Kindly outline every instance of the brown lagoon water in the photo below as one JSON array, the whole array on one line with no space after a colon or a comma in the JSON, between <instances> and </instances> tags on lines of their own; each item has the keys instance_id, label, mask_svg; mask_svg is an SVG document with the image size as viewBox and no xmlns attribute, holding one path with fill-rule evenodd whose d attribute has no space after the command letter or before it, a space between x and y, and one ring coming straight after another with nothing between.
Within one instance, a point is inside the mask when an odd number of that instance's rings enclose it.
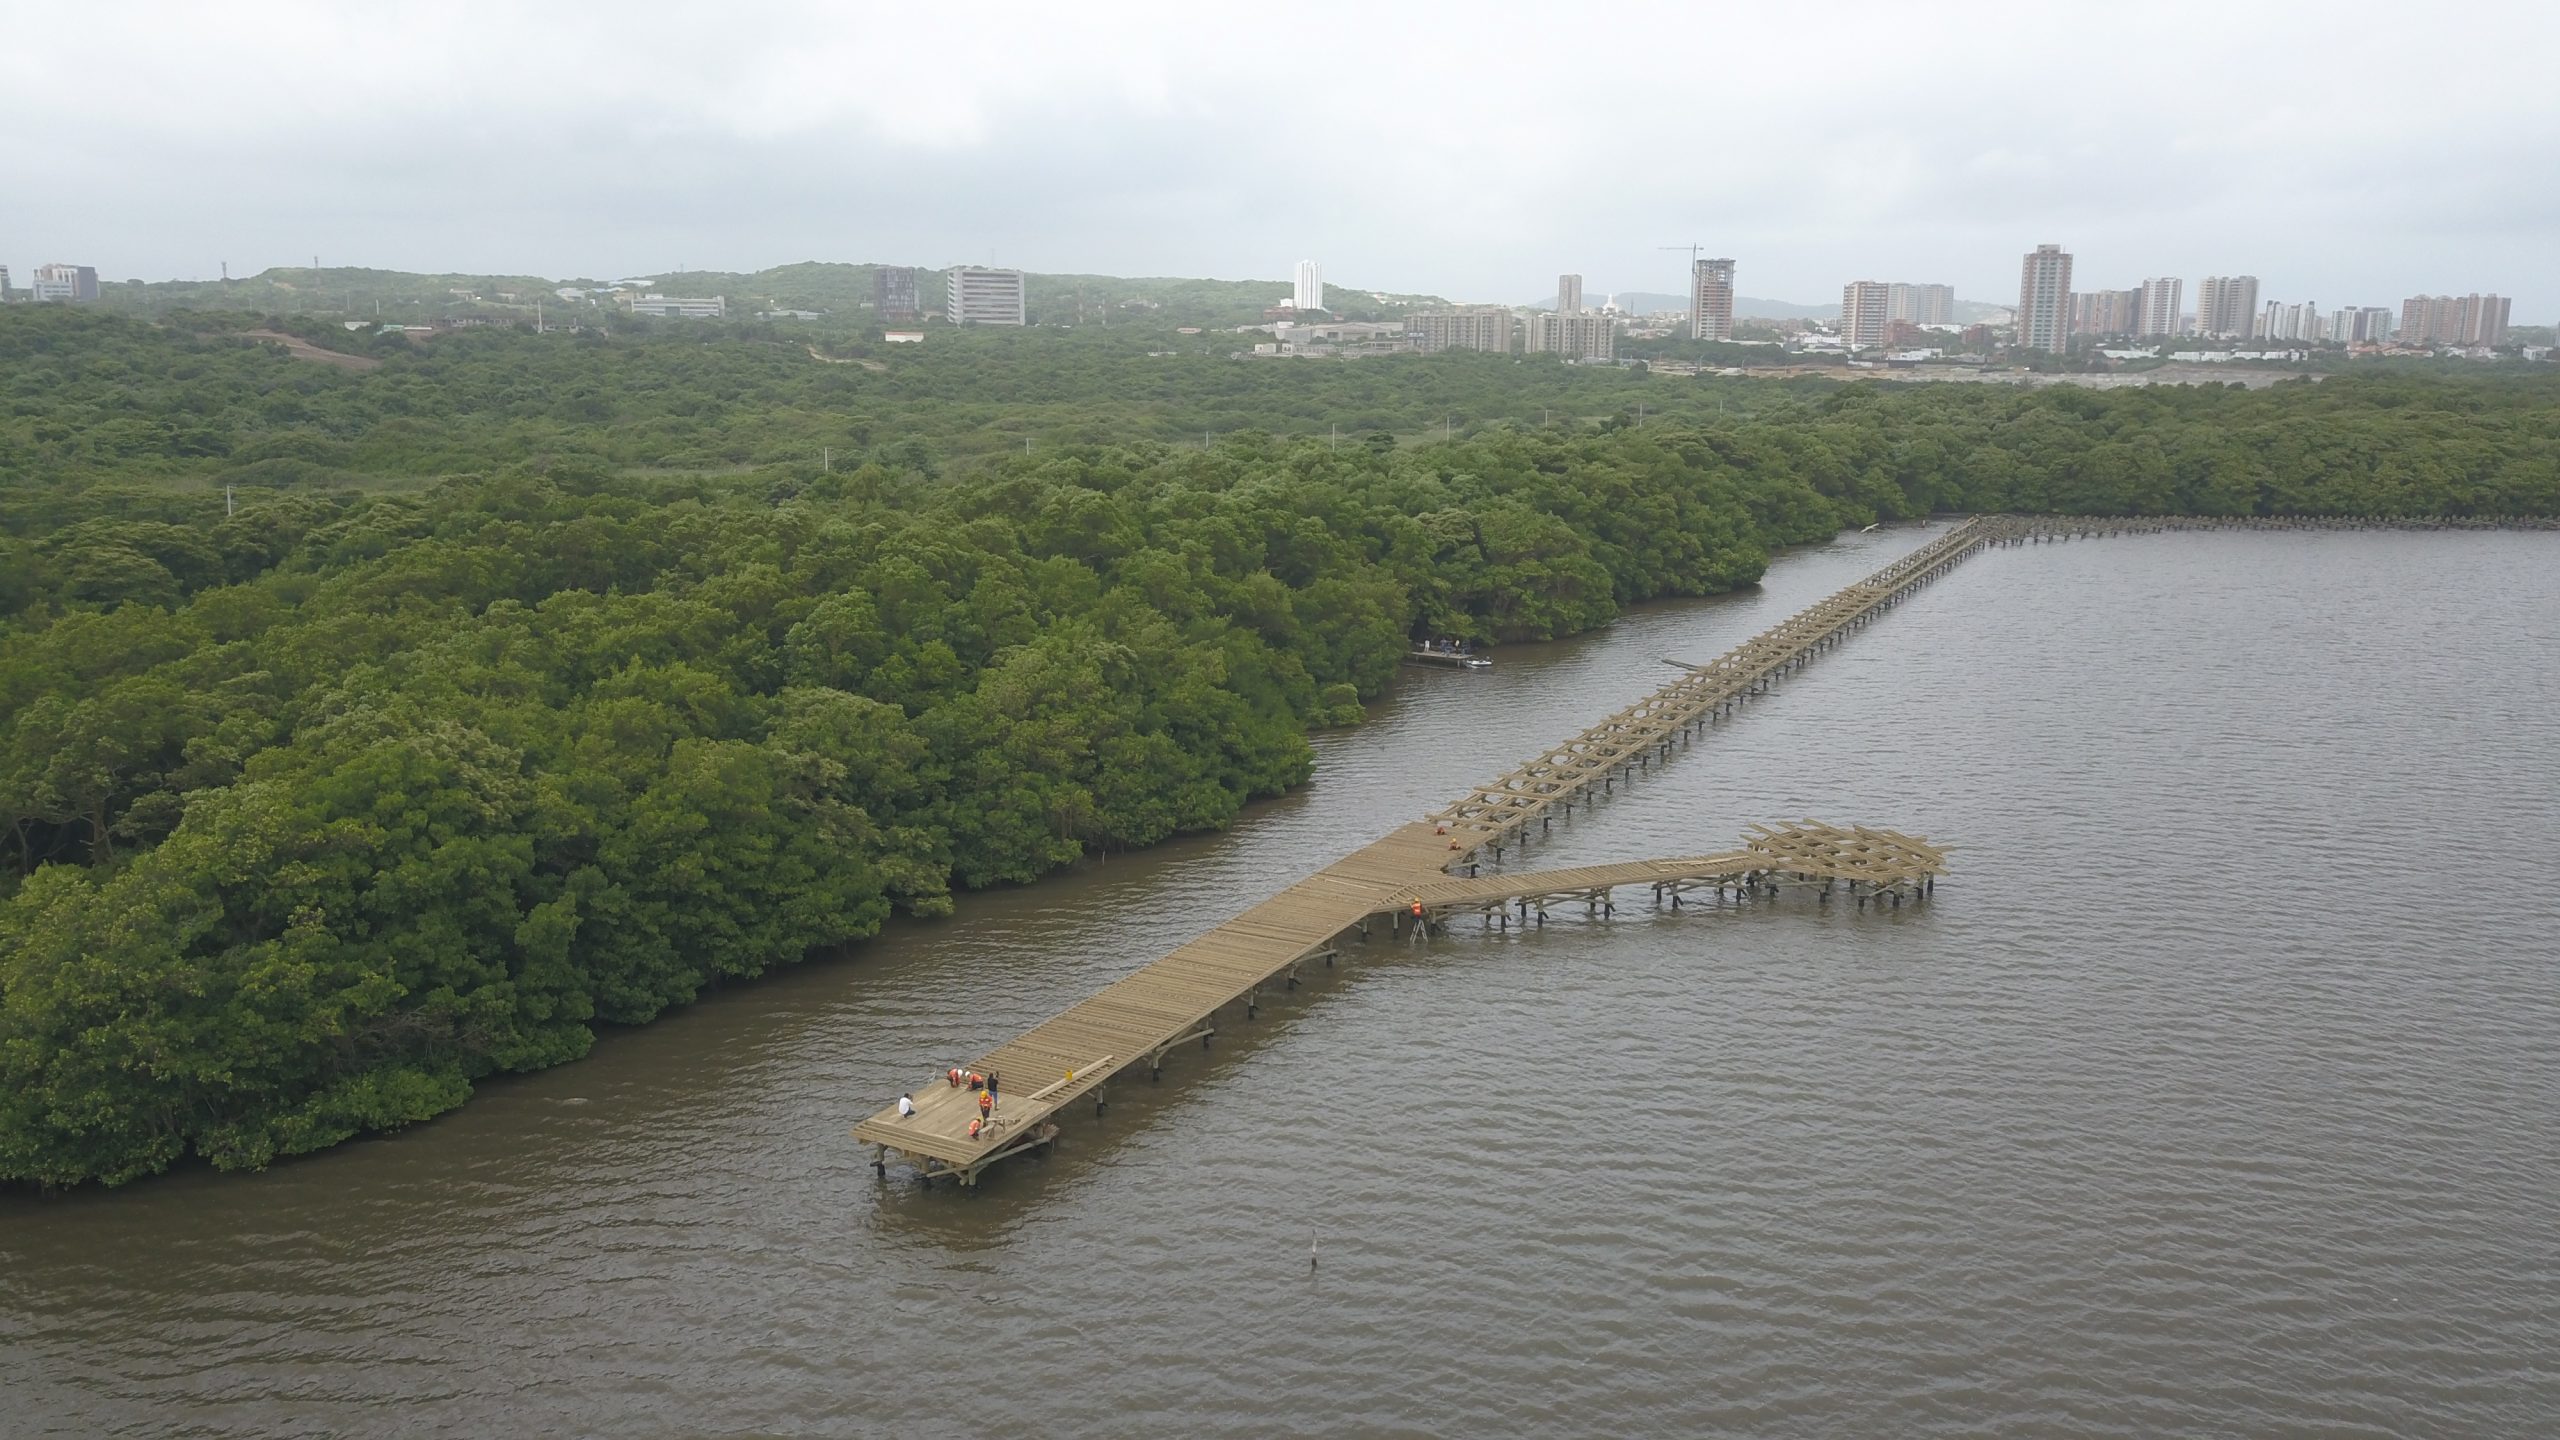
<instances>
[{"instance_id":1,"label":"brown lagoon water","mask_svg":"<svg viewBox=\"0 0 2560 1440\"><path fill-rule=\"evenodd\" d=\"M457 1116L254 1176L178 1175L113 1193L0 1200L0 1430L12 1435L961 1434L2539 1435L2560 1430L2560 550L2554 535L2191 535L1988 552L1530 852L1533 867L1722 848L1750 821L1808 816L1895 825L1962 845L1933 906L1875 913L1799 902L1446 936L1421 949L1381 942L1114 1101L1106 1119L1072 1111L1056 1158L996 1172L974 1196L877 1180L844 1131L874 1105L1662 681L1661 655L1703 658L1919 542L1906 530L1786 557L1757 593L1648 609L1583 641L1509 649L1493 674L1414 673L1369 727L1321 738L1319 779L1235 828L964 905L956 922L905 926L859 953L716 996L562 1070L493 1085Z\"/></svg>"}]
</instances>

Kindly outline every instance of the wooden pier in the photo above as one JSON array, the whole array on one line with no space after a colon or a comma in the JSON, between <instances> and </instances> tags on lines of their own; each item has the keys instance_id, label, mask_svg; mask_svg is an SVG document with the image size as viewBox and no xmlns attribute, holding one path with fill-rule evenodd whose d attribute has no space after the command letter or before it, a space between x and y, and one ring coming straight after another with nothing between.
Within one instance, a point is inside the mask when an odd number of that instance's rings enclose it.
<instances>
[{"instance_id":1,"label":"wooden pier","mask_svg":"<svg viewBox=\"0 0 2560 1440\"><path fill-rule=\"evenodd\" d=\"M1935 876L1944 873L1948 848L1894 831L1837 826L1806 820L1777 827L1756 825L1744 849L1699 857L1633 861L1563 870L1448 879L1415 887L1406 904L1421 904L1423 917L1438 924L1459 913L1475 913L1508 929L1516 909L1519 923L1545 923L1549 907L1581 902L1585 914L1614 913L1616 890L1645 885L1657 905L1682 906L1685 895L1712 887L1721 901L1729 890L1736 900L1779 892L1787 884L1813 889L1822 903L1841 892L1861 908L1872 902L1897 907L1933 893Z\"/></svg>"},{"instance_id":2,"label":"wooden pier","mask_svg":"<svg viewBox=\"0 0 2560 1440\"><path fill-rule=\"evenodd\" d=\"M1992 540L1998 532L1987 519L1970 519L1876 573L1703 664L1682 664L1685 675L1430 817L1499 857L1510 839L1534 820L1543 826L1558 811L1589 795L1595 785L1606 793L1623 770L1646 767L1786 674L1801 668Z\"/></svg>"},{"instance_id":3,"label":"wooden pier","mask_svg":"<svg viewBox=\"0 0 2560 1440\"><path fill-rule=\"evenodd\" d=\"M1000 1082L984 1123L978 1093L935 1075L920 1077L911 1116L892 1104L853 1127L883 1174L892 1153L905 1157L928 1183L945 1174L972 1186L989 1166L1047 1143L1057 1132L1051 1116L1087 1096L1101 1112L1107 1081L1139 1065L1155 1076L1174 1047L1213 1042L1220 1012L1236 1006L1249 1020L1267 986L1295 984L1306 966L1334 964L1339 939L1383 919L1391 930L1442 925L1454 914L1480 914L1488 924L1544 921L1551 906L1581 900L1590 914L1614 912L1614 891L1639 884L1671 906L1703 887L1758 897L1784 885L1811 886L1826 904L1836 895L1896 906L1925 898L1946 866L1944 848L1895 831L1835 827L1814 822L1762 828L1739 849L1708 856L1525 874L1477 875L1485 851L1497 858L1532 823L1667 756L1718 717L1836 644L1994 538L1990 524L1974 519L1953 527L1914 552L1707 663L1681 666L1682 674L1643 700L1433 815L1395 830L1101 990L965 1067Z\"/></svg>"}]
</instances>

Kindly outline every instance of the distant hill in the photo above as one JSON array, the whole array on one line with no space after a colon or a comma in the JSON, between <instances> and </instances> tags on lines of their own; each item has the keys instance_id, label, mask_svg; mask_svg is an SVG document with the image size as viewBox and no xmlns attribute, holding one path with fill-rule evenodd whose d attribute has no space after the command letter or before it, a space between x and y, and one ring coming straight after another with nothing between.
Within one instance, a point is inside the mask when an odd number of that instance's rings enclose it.
<instances>
[{"instance_id":1,"label":"distant hill","mask_svg":"<svg viewBox=\"0 0 2560 1440\"><path fill-rule=\"evenodd\" d=\"M767 309L824 311L832 321L868 325L875 264L805 262L753 272L683 271L642 276L552 279L534 276L427 274L370 269L281 267L230 281L132 281L101 286L102 307L156 314L180 308L339 315L418 322L469 315L532 317L538 302L563 322L575 316L553 293L559 287L595 289L616 278L650 280L652 290L681 297L725 296L732 316L745 317ZM1032 324L1134 322L1231 327L1260 320L1264 309L1290 295L1290 281L1033 274L1027 276L1027 308ZM1448 303L1434 296L1371 292L1357 287L1328 286L1328 298L1342 319L1384 319L1413 307ZM945 271L924 266L918 289L928 311L939 310Z\"/></svg>"}]
</instances>

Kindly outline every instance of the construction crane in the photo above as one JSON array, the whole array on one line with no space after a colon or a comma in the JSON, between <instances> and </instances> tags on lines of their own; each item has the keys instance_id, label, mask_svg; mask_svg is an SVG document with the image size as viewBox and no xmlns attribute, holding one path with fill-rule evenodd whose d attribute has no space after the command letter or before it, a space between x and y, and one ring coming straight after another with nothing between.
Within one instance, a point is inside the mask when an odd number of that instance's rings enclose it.
<instances>
[{"instance_id":1,"label":"construction crane","mask_svg":"<svg viewBox=\"0 0 2560 1440\"><path fill-rule=\"evenodd\" d=\"M1697 242L1686 245L1676 245L1656 247L1666 251L1687 251L1691 257L1691 266L1689 271L1684 273L1682 287L1683 293L1695 294L1698 255L1705 247Z\"/></svg>"}]
</instances>

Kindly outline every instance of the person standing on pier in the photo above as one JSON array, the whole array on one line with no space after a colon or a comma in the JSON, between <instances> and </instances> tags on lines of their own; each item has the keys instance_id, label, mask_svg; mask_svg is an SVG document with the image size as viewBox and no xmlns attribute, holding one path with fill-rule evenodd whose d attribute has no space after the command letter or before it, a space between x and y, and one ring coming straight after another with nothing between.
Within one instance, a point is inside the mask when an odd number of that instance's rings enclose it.
<instances>
[{"instance_id":1,"label":"person standing on pier","mask_svg":"<svg viewBox=\"0 0 2560 1440\"><path fill-rule=\"evenodd\" d=\"M989 1092L981 1092L978 1105L982 1120L991 1117L993 1105L993 1095Z\"/></svg>"}]
</instances>

